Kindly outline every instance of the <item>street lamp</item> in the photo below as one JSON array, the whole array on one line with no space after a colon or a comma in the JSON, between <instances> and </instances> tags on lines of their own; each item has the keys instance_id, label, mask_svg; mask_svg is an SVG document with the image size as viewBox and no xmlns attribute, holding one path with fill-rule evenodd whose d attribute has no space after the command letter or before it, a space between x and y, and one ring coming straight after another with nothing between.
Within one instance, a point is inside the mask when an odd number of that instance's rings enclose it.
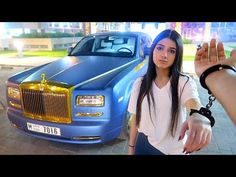
<instances>
[{"instance_id":1,"label":"street lamp","mask_svg":"<svg viewBox=\"0 0 236 177\"><path fill-rule=\"evenodd\" d=\"M18 53L18 57L21 57L19 58L23 57L23 45L24 45L22 41L15 41L14 44L17 49Z\"/></svg>"}]
</instances>

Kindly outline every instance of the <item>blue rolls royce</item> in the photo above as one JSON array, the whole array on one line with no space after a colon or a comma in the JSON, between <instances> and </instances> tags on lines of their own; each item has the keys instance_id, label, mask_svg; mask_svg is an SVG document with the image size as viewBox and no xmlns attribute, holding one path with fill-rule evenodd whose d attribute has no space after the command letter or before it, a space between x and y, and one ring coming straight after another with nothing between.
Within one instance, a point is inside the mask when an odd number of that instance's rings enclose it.
<instances>
[{"instance_id":1,"label":"blue rolls royce","mask_svg":"<svg viewBox=\"0 0 236 177\"><path fill-rule=\"evenodd\" d=\"M103 143L119 137L123 132L127 132L129 115L127 109L133 82L139 77L145 73L147 69L148 51L152 41L150 36L141 32L104 32L90 35L83 37L75 46L68 49L68 56L50 63L35 67L12 76L7 80L6 94L8 107L7 114L10 121L13 125L26 133L39 138L61 142L82 144Z\"/></svg>"}]
</instances>

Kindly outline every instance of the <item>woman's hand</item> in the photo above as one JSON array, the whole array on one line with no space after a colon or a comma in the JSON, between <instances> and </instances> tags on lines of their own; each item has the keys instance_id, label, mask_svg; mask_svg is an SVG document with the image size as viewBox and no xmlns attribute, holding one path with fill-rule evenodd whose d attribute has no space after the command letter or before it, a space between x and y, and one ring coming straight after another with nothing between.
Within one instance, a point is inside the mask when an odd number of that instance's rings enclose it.
<instances>
[{"instance_id":1,"label":"woman's hand","mask_svg":"<svg viewBox=\"0 0 236 177\"><path fill-rule=\"evenodd\" d=\"M215 39L211 39L210 43L210 47L208 47L208 43L203 43L202 47L196 52L194 63L195 67L195 71L198 76L200 76L205 70L214 65L227 62L226 61L226 58L224 50L224 47L222 42L219 42L216 46L216 41Z\"/></svg>"},{"instance_id":2,"label":"woman's hand","mask_svg":"<svg viewBox=\"0 0 236 177\"><path fill-rule=\"evenodd\" d=\"M187 130L189 131L187 140L184 146L183 152L187 154L192 152L197 151L203 148L208 145L211 141L212 134L212 130L210 125L210 121L205 117L199 114L195 113L194 113L184 122L180 133L179 140L183 139Z\"/></svg>"}]
</instances>

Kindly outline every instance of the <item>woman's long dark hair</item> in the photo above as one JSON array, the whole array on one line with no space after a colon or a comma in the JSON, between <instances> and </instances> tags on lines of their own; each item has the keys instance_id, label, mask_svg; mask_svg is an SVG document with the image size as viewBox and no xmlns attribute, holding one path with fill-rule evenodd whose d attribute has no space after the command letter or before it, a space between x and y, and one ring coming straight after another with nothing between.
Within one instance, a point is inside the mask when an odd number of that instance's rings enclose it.
<instances>
[{"instance_id":1,"label":"woman's long dark hair","mask_svg":"<svg viewBox=\"0 0 236 177\"><path fill-rule=\"evenodd\" d=\"M152 87L152 83L156 76L157 75L155 67L156 67L153 61L153 52L158 42L165 38L168 38L175 42L175 43L177 47L176 52L176 56L173 64L170 68L169 77L170 77L172 101L171 114L172 118L171 120L170 127L171 135L174 137L177 126L178 119L179 105L178 92L179 76L182 69L183 47L182 39L180 35L180 34L173 30L168 29L163 31L154 39L154 40L151 47L149 60L147 72L143 77L143 79L140 88L136 109L136 123L138 127L141 119L141 108L142 102L145 96L147 96L150 117L151 117L150 104L150 97L151 97L154 108L155 108L155 104L151 87Z\"/></svg>"}]
</instances>

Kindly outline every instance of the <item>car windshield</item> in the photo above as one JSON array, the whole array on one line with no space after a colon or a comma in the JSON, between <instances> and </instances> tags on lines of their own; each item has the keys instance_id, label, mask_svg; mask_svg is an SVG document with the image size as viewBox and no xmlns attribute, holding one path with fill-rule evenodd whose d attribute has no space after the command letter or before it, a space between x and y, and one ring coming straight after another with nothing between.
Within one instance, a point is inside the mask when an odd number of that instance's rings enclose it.
<instances>
[{"instance_id":1,"label":"car windshield","mask_svg":"<svg viewBox=\"0 0 236 177\"><path fill-rule=\"evenodd\" d=\"M97 35L93 36L89 36L82 39L75 47L72 51L71 50L70 56L88 55L95 56L104 56L125 57L133 57L135 54L136 38L135 36L119 35Z\"/></svg>"}]
</instances>

